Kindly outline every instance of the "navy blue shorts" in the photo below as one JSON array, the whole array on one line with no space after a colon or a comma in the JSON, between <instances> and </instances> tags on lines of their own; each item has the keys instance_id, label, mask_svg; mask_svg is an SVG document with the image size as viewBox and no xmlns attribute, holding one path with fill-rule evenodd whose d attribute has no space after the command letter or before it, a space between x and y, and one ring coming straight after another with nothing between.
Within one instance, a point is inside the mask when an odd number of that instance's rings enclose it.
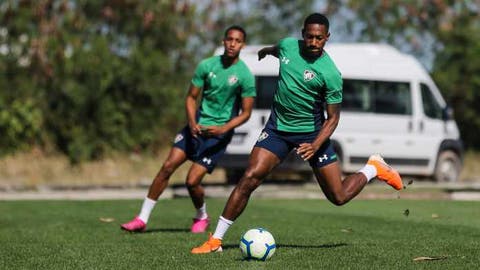
<instances>
[{"instance_id":1,"label":"navy blue shorts","mask_svg":"<svg viewBox=\"0 0 480 270\"><path fill-rule=\"evenodd\" d=\"M282 162L288 154L295 148L296 148L302 143L312 143L318 134L319 131L303 133L298 133L286 132L275 130L265 127L259 137L254 147L260 147L268 150L275 154ZM308 161L311 167L320 168L337 161L337 156L330 141L328 139Z\"/></svg>"},{"instance_id":2,"label":"navy blue shorts","mask_svg":"<svg viewBox=\"0 0 480 270\"><path fill-rule=\"evenodd\" d=\"M183 150L186 154L188 159L207 168L209 174L212 172L221 157L224 153L233 136L233 131L228 132L220 136L208 137L204 137L200 136L194 137L191 134L189 126L187 125L176 135L173 146Z\"/></svg>"}]
</instances>

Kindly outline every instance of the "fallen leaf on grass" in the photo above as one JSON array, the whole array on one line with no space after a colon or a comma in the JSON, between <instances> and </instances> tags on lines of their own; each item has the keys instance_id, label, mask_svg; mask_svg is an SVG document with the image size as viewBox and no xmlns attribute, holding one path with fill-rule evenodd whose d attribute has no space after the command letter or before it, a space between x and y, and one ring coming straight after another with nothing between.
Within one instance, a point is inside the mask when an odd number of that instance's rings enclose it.
<instances>
[{"instance_id":1,"label":"fallen leaf on grass","mask_svg":"<svg viewBox=\"0 0 480 270\"><path fill-rule=\"evenodd\" d=\"M407 185L404 185L403 188L404 189L408 188L406 187L408 186L412 184L413 184L414 181L412 179L408 181Z\"/></svg>"},{"instance_id":2,"label":"fallen leaf on grass","mask_svg":"<svg viewBox=\"0 0 480 270\"><path fill-rule=\"evenodd\" d=\"M413 259L413 261L425 261L440 260L447 259L447 256L435 256L431 257L418 257Z\"/></svg>"},{"instance_id":3,"label":"fallen leaf on grass","mask_svg":"<svg viewBox=\"0 0 480 270\"><path fill-rule=\"evenodd\" d=\"M342 232L349 233L353 231L350 229L341 229Z\"/></svg>"},{"instance_id":4,"label":"fallen leaf on grass","mask_svg":"<svg viewBox=\"0 0 480 270\"><path fill-rule=\"evenodd\" d=\"M109 223L115 221L115 219L113 218L104 217L100 217L99 220L102 222Z\"/></svg>"},{"instance_id":5,"label":"fallen leaf on grass","mask_svg":"<svg viewBox=\"0 0 480 270\"><path fill-rule=\"evenodd\" d=\"M432 214L431 217L432 219L436 219L440 217L439 216L438 214Z\"/></svg>"}]
</instances>

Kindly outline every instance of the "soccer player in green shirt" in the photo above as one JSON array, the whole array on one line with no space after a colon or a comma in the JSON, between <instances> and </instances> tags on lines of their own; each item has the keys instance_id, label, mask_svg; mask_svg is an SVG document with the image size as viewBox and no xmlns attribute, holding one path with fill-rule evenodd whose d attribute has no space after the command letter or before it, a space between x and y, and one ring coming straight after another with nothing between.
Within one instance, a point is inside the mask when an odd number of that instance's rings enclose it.
<instances>
[{"instance_id":1,"label":"soccer player in green shirt","mask_svg":"<svg viewBox=\"0 0 480 270\"><path fill-rule=\"evenodd\" d=\"M131 221L120 226L124 230L134 232L144 231L151 213L159 197L167 186L169 178L177 168L187 160L193 161L187 176L186 185L194 205L197 210L191 228L191 232L196 233L204 232L209 226L209 220L204 199L204 191L201 182L206 173L211 173L230 142L233 135L234 128L246 122L250 117L256 93L254 77L244 62L239 58L239 54L246 41L246 32L239 26L230 26L225 32L223 40L224 54L220 56L215 56L202 60L196 69L185 102L188 124L175 137L173 146L166 160L150 186L147 196L144 200L140 213ZM201 94L202 99L197 111L197 100Z\"/></svg>"},{"instance_id":2,"label":"soccer player in green shirt","mask_svg":"<svg viewBox=\"0 0 480 270\"><path fill-rule=\"evenodd\" d=\"M191 250L196 254L222 251L222 239L227 230L244 210L251 194L261 183L264 178L284 159L291 150L295 150L299 156L310 164L318 182L327 199L336 205L343 205L356 196L370 180L376 177L398 190L404 186L398 172L385 163L379 155L372 155L362 169L342 180L340 165L329 139L339 122L342 97L342 78L333 61L323 49L330 35L328 18L315 12L305 19L302 34L303 40L288 38L282 40L275 46L263 48L258 53L259 61L267 55L272 55L278 58L280 62L278 89L274 94L271 114L251 153L247 169L230 196L219 220L215 231L204 244ZM328 114L325 118L324 110Z\"/></svg>"}]
</instances>

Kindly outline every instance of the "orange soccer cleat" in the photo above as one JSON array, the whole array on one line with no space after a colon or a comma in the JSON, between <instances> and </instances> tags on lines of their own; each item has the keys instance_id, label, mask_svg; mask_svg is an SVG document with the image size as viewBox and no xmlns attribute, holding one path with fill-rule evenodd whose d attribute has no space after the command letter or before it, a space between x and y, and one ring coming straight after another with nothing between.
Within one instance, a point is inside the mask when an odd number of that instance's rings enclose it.
<instances>
[{"instance_id":1,"label":"orange soccer cleat","mask_svg":"<svg viewBox=\"0 0 480 270\"><path fill-rule=\"evenodd\" d=\"M398 172L387 164L381 156L377 154L370 156L368 161L367 164L372 165L376 168L377 172L377 173L376 177L381 180L384 181L395 189L400 191L403 187L403 183L401 178Z\"/></svg>"},{"instance_id":2,"label":"orange soccer cleat","mask_svg":"<svg viewBox=\"0 0 480 270\"><path fill-rule=\"evenodd\" d=\"M191 251L192 254L202 254L216 252L222 252L222 243L221 239L213 238L211 233L210 232L209 237L209 238L205 243L198 247L193 248Z\"/></svg>"}]
</instances>

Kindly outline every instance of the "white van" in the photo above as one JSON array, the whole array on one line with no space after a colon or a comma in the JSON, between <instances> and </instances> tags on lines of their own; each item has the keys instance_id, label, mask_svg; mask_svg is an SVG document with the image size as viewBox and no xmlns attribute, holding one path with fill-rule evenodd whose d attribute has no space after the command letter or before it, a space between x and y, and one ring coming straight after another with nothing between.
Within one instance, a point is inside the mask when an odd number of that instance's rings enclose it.
<instances>
[{"instance_id":1,"label":"white van","mask_svg":"<svg viewBox=\"0 0 480 270\"><path fill-rule=\"evenodd\" d=\"M453 182L458 179L462 165L463 148L459 135L459 131L451 113L435 84L420 63L413 57L402 53L389 45L365 43L339 44L331 43L324 48L335 62L343 77L343 100L339 125L331 138L342 165L343 172L348 173L354 172L361 168L372 153L380 153L388 163L395 167L403 175L423 176L432 178L440 182ZM249 154L269 116L273 93L276 89L279 63L277 58L269 56L258 62L257 53L263 46L245 46L240 56L256 77L257 94L256 105L249 121L235 130L235 134L219 166L226 169L228 182L237 181L246 167ZM302 161L294 152L277 168L276 172L296 172L311 178L311 170L307 162ZM223 54L223 48L218 48L216 54Z\"/></svg>"}]
</instances>

